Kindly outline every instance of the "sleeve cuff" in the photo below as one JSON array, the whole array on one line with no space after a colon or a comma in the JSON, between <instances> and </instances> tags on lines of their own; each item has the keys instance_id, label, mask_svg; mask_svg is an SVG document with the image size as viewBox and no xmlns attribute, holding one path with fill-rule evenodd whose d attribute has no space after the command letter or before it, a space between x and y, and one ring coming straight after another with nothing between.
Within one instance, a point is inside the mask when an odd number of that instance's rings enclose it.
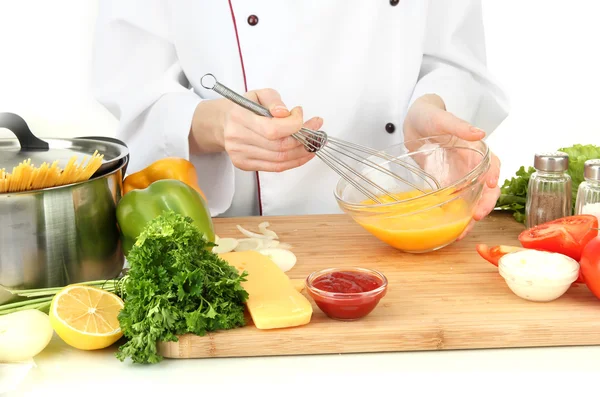
<instances>
[{"instance_id":1,"label":"sleeve cuff","mask_svg":"<svg viewBox=\"0 0 600 397\"><path fill-rule=\"evenodd\" d=\"M441 97L445 104L447 111L477 127L483 129L488 136L498 127L507 116L509 107L507 100L498 89L490 84L482 84L468 72L446 64L436 67L418 81L410 101L409 107L420 97L426 94L435 94Z\"/></svg>"},{"instance_id":2,"label":"sleeve cuff","mask_svg":"<svg viewBox=\"0 0 600 397\"><path fill-rule=\"evenodd\" d=\"M427 94L435 94L441 97L445 104L447 111L464 120L470 123L474 123L481 102L482 90L478 83L466 72L454 68L450 66L444 66L436 69L429 73L419 80L413 93L409 106L420 97Z\"/></svg>"}]
</instances>

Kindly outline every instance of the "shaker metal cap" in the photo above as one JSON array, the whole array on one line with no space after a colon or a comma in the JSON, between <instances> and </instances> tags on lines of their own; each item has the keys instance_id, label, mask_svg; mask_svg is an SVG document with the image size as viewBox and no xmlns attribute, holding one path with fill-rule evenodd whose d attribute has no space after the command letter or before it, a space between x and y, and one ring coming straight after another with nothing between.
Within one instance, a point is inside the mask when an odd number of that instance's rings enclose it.
<instances>
[{"instance_id":1,"label":"shaker metal cap","mask_svg":"<svg viewBox=\"0 0 600 397\"><path fill-rule=\"evenodd\" d=\"M600 159L593 159L591 160L587 160L584 164L584 178L589 179L600 181Z\"/></svg>"},{"instance_id":2,"label":"shaker metal cap","mask_svg":"<svg viewBox=\"0 0 600 397\"><path fill-rule=\"evenodd\" d=\"M568 169L569 159L568 154L561 152L546 152L542 153L536 153L534 160L534 167L536 170L548 172L556 172L565 171Z\"/></svg>"}]
</instances>

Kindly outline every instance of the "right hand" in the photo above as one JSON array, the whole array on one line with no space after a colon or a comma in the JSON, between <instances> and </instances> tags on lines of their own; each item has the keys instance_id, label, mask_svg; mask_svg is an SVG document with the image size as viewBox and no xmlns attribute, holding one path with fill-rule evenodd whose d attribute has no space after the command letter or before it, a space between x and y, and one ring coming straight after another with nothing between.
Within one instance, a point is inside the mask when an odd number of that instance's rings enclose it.
<instances>
[{"instance_id":1,"label":"right hand","mask_svg":"<svg viewBox=\"0 0 600 397\"><path fill-rule=\"evenodd\" d=\"M302 144L292 137L293 133L298 132L303 125L311 129L317 130L321 128L323 123L322 119L315 117L303 124L303 111L301 107L296 107L289 111L281 99L279 93L271 89L262 89L246 93L245 97L269 109L274 118L260 116L233 103L226 115L223 133L224 147L236 167L242 170L280 172L301 166L313 158L314 154L307 151Z\"/></svg>"},{"instance_id":2,"label":"right hand","mask_svg":"<svg viewBox=\"0 0 600 397\"><path fill-rule=\"evenodd\" d=\"M248 92L243 96L253 101L259 103L271 112L273 118L259 116L226 99L220 99L206 102L214 102L212 112L207 108L203 115L194 116L199 119L209 117L222 126L215 131L219 147L227 152L234 166L245 171L260 171L279 172L298 167L306 163L314 157L314 153L308 152L303 145L291 136L303 126L317 131L323 126L323 119L315 117L304 123L302 108L296 107L289 111L277 91L270 89L262 89ZM203 135L201 130L193 132L199 147L202 143L198 136ZM214 112L218 107L222 117L214 117Z\"/></svg>"}]
</instances>

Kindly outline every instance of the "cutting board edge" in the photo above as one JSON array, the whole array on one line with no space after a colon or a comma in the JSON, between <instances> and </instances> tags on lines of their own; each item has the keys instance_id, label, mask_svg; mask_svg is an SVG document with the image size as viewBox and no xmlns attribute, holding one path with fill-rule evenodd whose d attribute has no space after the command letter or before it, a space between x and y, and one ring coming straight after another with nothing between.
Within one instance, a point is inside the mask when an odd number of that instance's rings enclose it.
<instances>
[{"instance_id":1,"label":"cutting board edge","mask_svg":"<svg viewBox=\"0 0 600 397\"><path fill-rule=\"evenodd\" d=\"M337 350L330 350L324 349L317 352L301 352L281 350L276 352L272 352L265 350L254 353L246 353L236 354L232 353L208 354L201 354L195 353L185 354L185 350L178 346L177 342L158 343L158 352L166 359L200 359L223 358L248 358L271 357L310 356L351 354L397 353L404 353L446 351L495 350L532 348L586 347L600 346L600 342L597 341L593 342L581 343L573 341L565 341L561 344L554 344L543 341L538 343L518 343L509 345L504 343L484 343L476 345L455 347L448 345L442 347L430 348L411 348L393 349L366 347L367 348L353 348ZM169 344L174 344L174 347L168 347ZM176 354L169 354L171 352Z\"/></svg>"}]
</instances>

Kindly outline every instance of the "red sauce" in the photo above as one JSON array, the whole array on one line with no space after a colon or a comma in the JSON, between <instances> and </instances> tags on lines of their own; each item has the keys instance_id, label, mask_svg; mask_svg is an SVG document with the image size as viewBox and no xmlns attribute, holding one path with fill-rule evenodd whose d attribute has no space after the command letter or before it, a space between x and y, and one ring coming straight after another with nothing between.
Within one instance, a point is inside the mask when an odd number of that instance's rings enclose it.
<instances>
[{"instance_id":1,"label":"red sauce","mask_svg":"<svg viewBox=\"0 0 600 397\"><path fill-rule=\"evenodd\" d=\"M336 293L358 293L371 291L378 288L383 285L383 281L378 277L364 272L356 271L338 271L320 276L313 281L312 285L316 288L324 291Z\"/></svg>"},{"instance_id":2,"label":"red sauce","mask_svg":"<svg viewBox=\"0 0 600 397\"><path fill-rule=\"evenodd\" d=\"M377 305L386 292L385 287L379 291L375 291L384 284L384 280L377 276L363 271L343 270L345 271L336 271L318 276L310 285L309 291L316 304L325 314L331 318L339 320L354 320L368 315ZM321 292L313 290L312 288L327 292Z\"/></svg>"}]
</instances>

